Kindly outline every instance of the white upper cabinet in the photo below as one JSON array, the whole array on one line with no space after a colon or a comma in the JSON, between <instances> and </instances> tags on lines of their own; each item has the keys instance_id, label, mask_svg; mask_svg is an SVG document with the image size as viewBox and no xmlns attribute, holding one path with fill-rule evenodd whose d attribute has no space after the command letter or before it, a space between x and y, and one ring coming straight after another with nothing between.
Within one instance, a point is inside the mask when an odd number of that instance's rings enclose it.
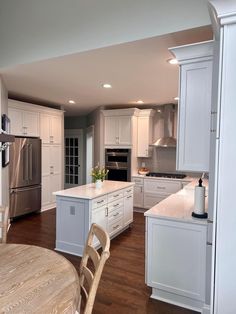
<instances>
[{"instance_id":1,"label":"white upper cabinet","mask_svg":"<svg viewBox=\"0 0 236 314\"><path fill-rule=\"evenodd\" d=\"M170 49L175 55L180 65L179 99L178 120L177 158L177 170L184 171L192 171L209 172L210 136L211 99L212 79L212 66L213 50L212 41L207 42L183 46Z\"/></svg>"},{"instance_id":2,"label":"white upper cabinet","mask_svg":"<svg viewBox=\"0 0 236 314\"><path fill-rule=\"evenodd\" d=\"M132 145L133 135L133 117L137 109L119 109L117 110L103 110L104 120L105 125L104 142L105 146L127 147Z\"/></svg>"},{"instance_id":3,"label":"white upper cabinet","mask_svg":"<svg viewBox=\"0 0 236 314\"><path fill-rule=\"evenodd\" d=\"M151 150L149 145L152 144L153 137L153 133L152 126L153 128L152 118L155 112L151 109L146 109L144 110L140 110L138 118L137 139L137 157L150 157L151 155L152 150Z\"/></svg>"},{"instance_id":4,"label":"white upper cabinet","mask_svg":"<svg viewBox=\"0 0 236 314\"><path fill-rule=\"evenodd\" d=\"M41 113L40 116L40 136L42 140L43 143L47 144L51 143L52 144L59 144L61 143L62 135L62 127L61 116L44 114L45 113Z\"/></svg>"},{"instance_id":5,"label":"white upper cabinet","mask_svg":"<svg viewBox=\"0 0 236 314\"><path fill-rule=\"evenodd\" d=\"M24 110L16 108L17 105L22 103L17 101L9 100L9 104L8 113L11 123L11 134L22 136L39 136L39 113L32 110L32 111L25 109Z\"/></svg>"}]
</instances>

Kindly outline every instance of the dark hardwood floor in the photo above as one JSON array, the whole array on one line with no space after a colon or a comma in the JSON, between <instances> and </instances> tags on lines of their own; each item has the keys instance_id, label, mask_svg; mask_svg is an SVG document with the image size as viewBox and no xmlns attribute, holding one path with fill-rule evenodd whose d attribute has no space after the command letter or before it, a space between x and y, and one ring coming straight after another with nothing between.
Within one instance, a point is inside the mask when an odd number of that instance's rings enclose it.
<instances>
[{"instance_id":1,"label":"dark hardwood floor","mask_svg":"<svg viewBox=\"0 0 236 314\"><path fill-rule=\"evenodd\" d=\"M139 213L134 213L134 222L132 227L111 241L111 255L105 266L98 290L94 306L93 314L147 314L194 314L195 312L178 307L162 302L150 299L151 289L146 286L144 280L144 241L145 243L144 235L145 227L143 214ZM8 243L19 243L36 245L51 249L55 248L55 210L51 210L40 214L33 214L17 220L13 222L8 234ZM78 269L81 258L67 254L63 254Z\"/></svg>"}]
</instances>

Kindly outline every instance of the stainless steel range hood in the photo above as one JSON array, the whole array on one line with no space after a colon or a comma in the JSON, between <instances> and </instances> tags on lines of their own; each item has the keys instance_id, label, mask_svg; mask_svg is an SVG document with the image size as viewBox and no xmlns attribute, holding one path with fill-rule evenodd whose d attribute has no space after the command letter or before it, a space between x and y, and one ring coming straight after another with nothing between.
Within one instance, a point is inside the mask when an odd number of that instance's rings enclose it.
<instances>
[{"instance_id":1,"label":"stainless steel range hood","mask_svg":"<svg viewBox=\"0 0 236 314\"><path fill-rule=\"evenodd\" d=\"M152 145L152 146L159 147L176 147L176 138L174 138L174 117L175 109L174 105L170 104L166 104L168 105L164 105L164 137L157 139Z\"/></svg>"}]
</instances>

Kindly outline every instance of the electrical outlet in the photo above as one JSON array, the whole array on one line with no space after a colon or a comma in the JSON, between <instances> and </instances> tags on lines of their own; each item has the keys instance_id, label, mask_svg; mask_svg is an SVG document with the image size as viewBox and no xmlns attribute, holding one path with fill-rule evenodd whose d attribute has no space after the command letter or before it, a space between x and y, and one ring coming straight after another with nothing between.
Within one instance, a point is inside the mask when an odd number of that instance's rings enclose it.
<instances>
[{"instance_id":1,"label":"electrical outlet","mask_svg":"<svg viewBox=\"0 0 236 314\"><path fill-rule=\"evenodd\" d=\"M75 215L75 206L70 206L70 215Z\"/></svg>"}]
</instances>

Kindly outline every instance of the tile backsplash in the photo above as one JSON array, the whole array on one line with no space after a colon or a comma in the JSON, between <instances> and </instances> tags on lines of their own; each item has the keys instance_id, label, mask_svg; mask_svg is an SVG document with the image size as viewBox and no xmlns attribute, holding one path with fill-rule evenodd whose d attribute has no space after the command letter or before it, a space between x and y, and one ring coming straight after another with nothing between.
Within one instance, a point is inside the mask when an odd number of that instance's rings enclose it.
<instances>
[{"instance_id":1,"label":"tile backsplash","mask_svg":"<svg viewBox=\"0 0 236 314\"><path fill-rule=\"evenodd\" d=\"M176 148L159 148L153 147L152 157L148 158L138 158L138 167L140 168L142 165L142 163L145 163L145 167L146 167L152 172L175 172L176 170Z\"/></svg>"}]
</instances>

